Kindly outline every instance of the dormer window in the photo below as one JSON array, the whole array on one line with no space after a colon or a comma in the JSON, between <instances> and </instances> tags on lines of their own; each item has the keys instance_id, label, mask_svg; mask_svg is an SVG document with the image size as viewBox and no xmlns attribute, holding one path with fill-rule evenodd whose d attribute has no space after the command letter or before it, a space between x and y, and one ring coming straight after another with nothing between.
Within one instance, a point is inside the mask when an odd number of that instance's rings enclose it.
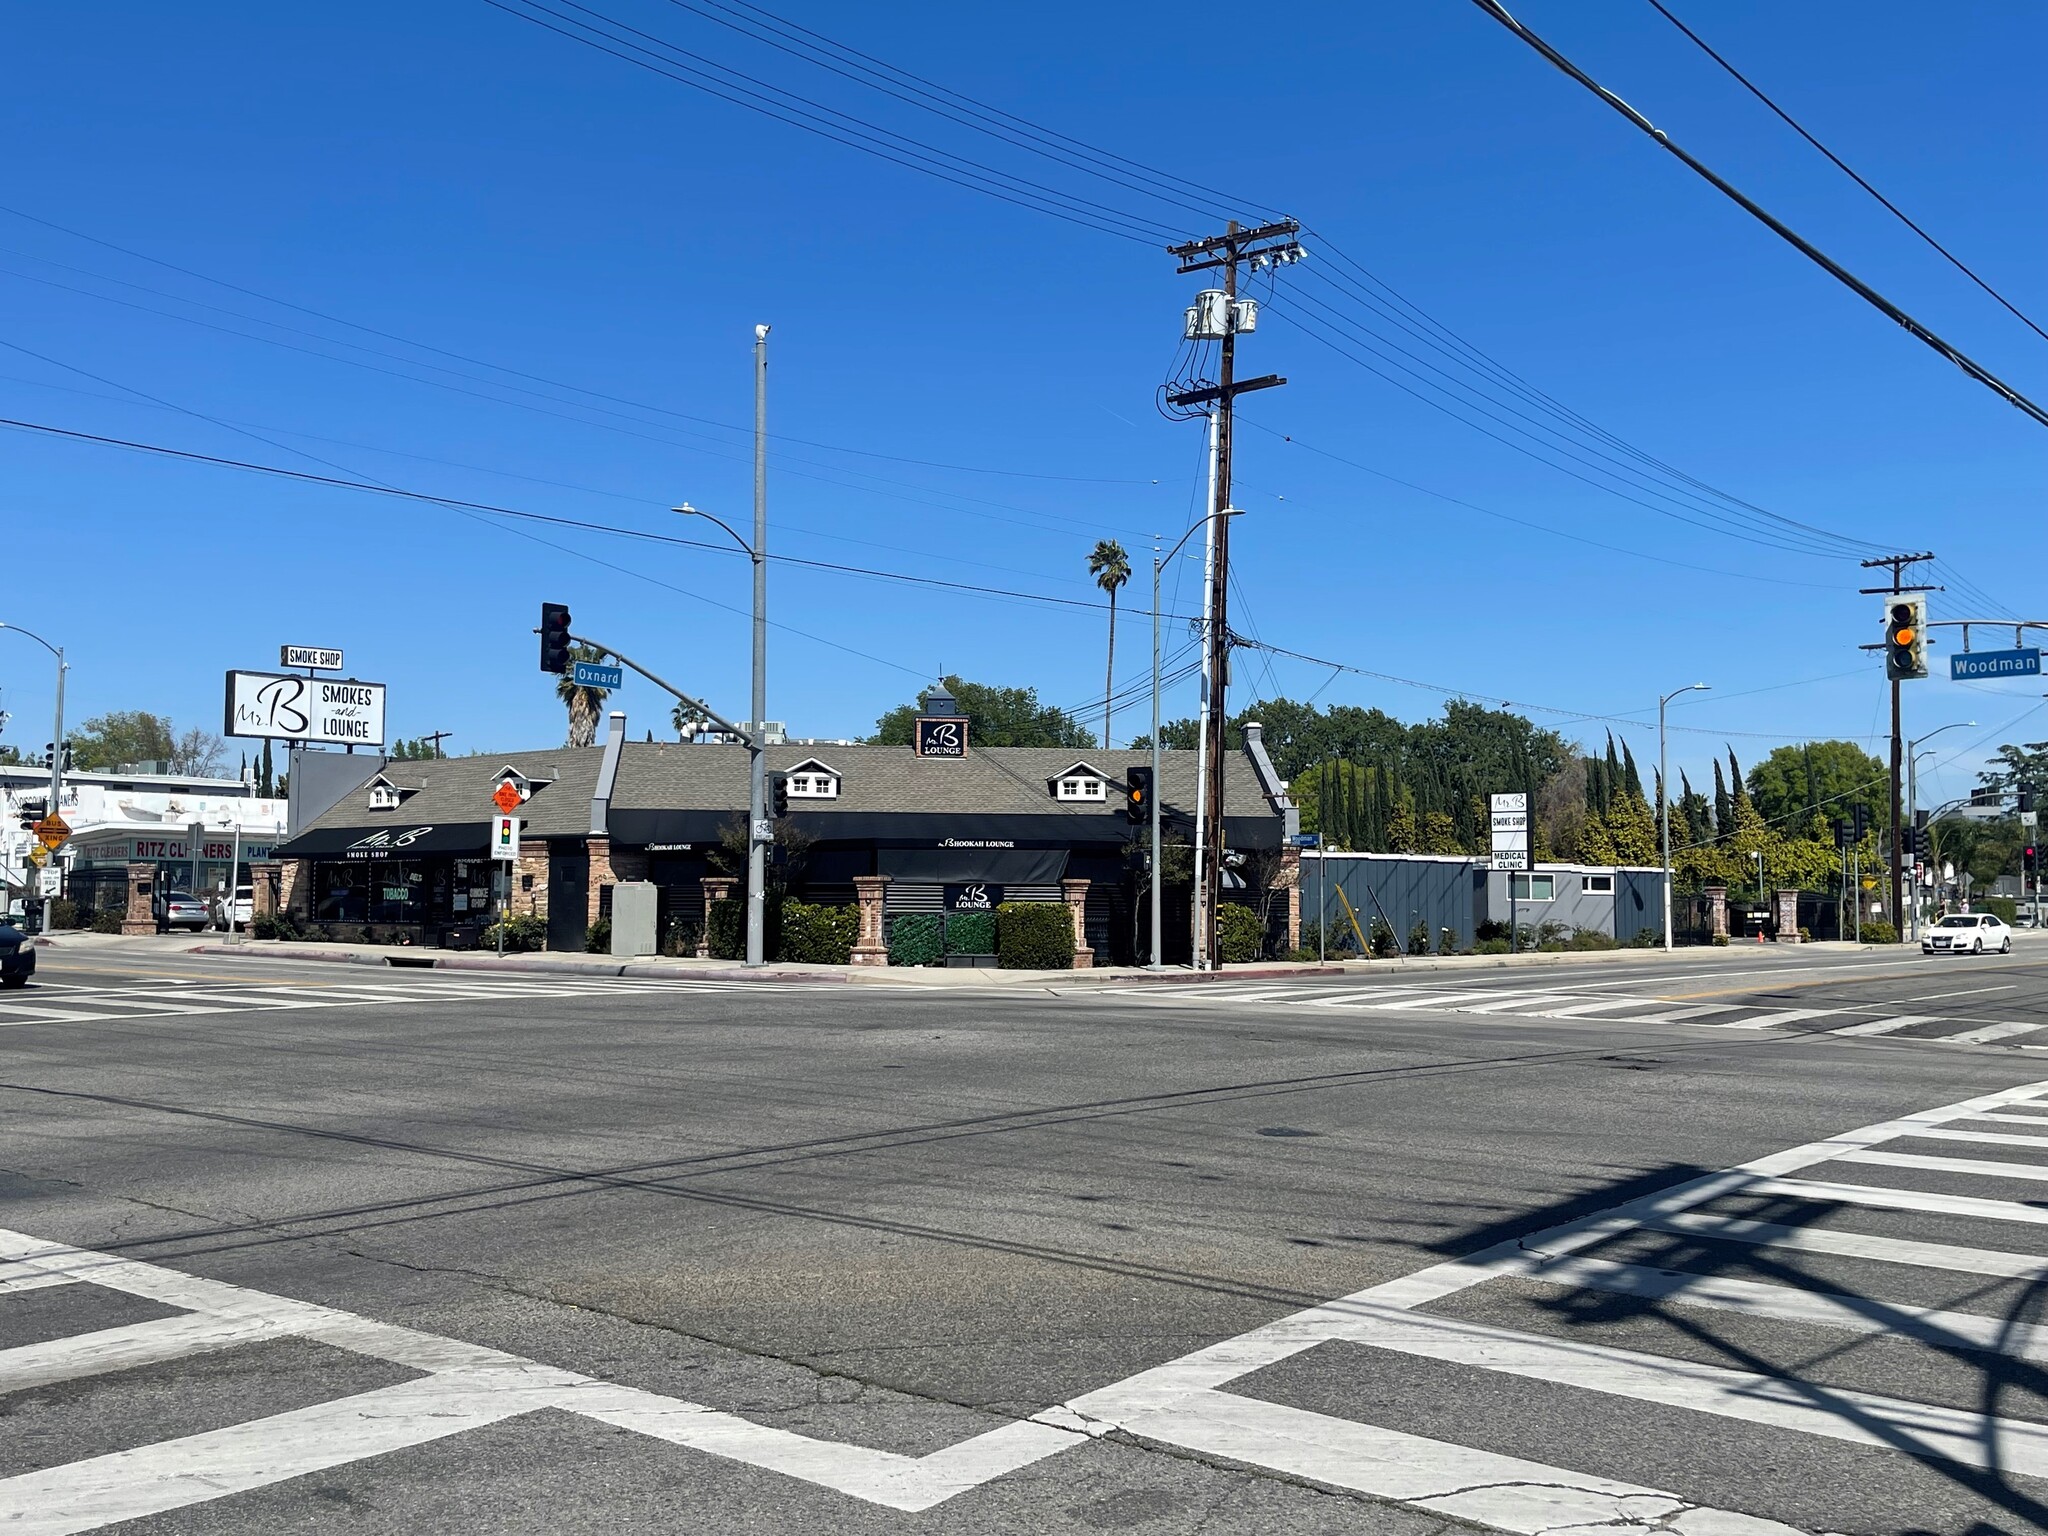
<instances>
[{"instance_id":1,"label":"dormer window","mask_svg":"<svg viewBox=\"0 0 2048 1536\"><path fill-rule=\"evenodd\" d=\"M808 760L791 770L787 777L787 789L790 799L829 800L839 798L841 777L837 770L817 760Z\"/></svg>"},{"instance_id":2,"label":"dormer window","mask_svg":"<svg viewBox=\"0 0 2048 1536\"><path fill-rule=\"evenodd\" d=\"M401 797L397 788L387 783L378 783L371 787L369 795L369 807L373 810L387 810L396 809L400 805Z\"/></svg>"},{"instance_id":3,"label":"dormer window","mask_svg":"<svg viewBox=\"0 0 2048 1536\"><path fill-rule=\"evenodd\" d=\"M493 789L509 783L519 796L522 803L529 799L538 788L543 787L553 781L546 777L531 777L509 763L500 770Z\"/></svg>"},{"instance_id":4,"label":"dormer window","mask_svg":"<svg viewBox=\"0 0 2048 1536\"><path fill-rule=\"evenodd\" d=\"M1107 781L1100 771L1085 762L1078 762L1049 781L1055 799L1062 802L1079 803L1104 803L1107 799Z\"/></svg>"}]
</instances>

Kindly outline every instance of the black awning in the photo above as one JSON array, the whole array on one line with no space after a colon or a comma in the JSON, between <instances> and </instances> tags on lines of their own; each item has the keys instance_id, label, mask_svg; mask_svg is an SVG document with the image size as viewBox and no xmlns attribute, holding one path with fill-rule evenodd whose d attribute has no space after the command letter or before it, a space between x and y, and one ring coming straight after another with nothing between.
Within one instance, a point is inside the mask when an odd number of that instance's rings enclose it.
<instances>
[{"instance_id":1,"label":"black awning","mask_svg":"<svg viewBox=\"0 0 2048 1536\"><path fill-rule=\"evenodd\" d=\"M624 809L613 806L607 814L608 835L613 843L626 845L677 844L719 847L724 828L745 829L744 812L729 810L652 809Z\"/></svg>"},{"instance_id":2,"label":"black awning","mask_svg":"<svg viewBox=\"0 0 2048 1536\"><path fill-rule=\"evenodd\" d=\"M953 847L917 849L883 848L876 851L878 872L903 882L935 884L979 882L1003 885L1048 885L1057 883L1065 875L1069 854L1064 848L1046 849Z\"/></svg>"},{"instance_id":3,"label":"black awning","mask_svg":"<svg viewBox=\"0 0 2048 1536\"><path fill-rule=\"evenodd\" d=\"M274 858L311 858L333 860L367 860L467 854L481 858L487 855L492 823L485 821L432 824L409 823L402 820L367 826L310 829L276 848Z\"/></svg>"}]
</instances>

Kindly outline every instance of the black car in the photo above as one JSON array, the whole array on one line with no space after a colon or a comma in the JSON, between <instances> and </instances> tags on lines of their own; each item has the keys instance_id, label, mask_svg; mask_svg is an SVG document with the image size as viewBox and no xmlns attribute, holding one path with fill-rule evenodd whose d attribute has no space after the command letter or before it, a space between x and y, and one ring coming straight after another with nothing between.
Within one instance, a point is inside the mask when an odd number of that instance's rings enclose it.
<instances>
[{"instance_id":1,"label":"black car","mask_svg":"<svg viewBox=\"0 0 2048 1536\"><path fill-rule=\"evenodd\" d=\"M0 924L0 987L17 988L25 986L36 969L36 952L25 933L10 924Z\"/></svg>"}]
</instances>

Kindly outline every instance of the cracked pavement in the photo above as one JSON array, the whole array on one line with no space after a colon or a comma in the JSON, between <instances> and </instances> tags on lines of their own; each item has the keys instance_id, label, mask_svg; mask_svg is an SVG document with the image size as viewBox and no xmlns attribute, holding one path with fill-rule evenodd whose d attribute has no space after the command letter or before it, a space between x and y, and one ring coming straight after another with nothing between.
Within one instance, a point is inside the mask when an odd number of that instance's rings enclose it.
<instances>
[{"instance_id":1,"label":"cracked pavement","mask_svg":"<svg viewBox=\"0 0 2048 1536\"><path fill-rule=\"evenodd\" d=\"M1088 1412L1086 1398L1330 1300L1813 1137L2019 1084L2040 1067L1999 1052L1915 1052L1787 1037L1720 1038L1563 1020L1504 1033L1477 1022L1258 1015L1018 996L862 994L797 992L485 999L12 1028L0 1033L0 1227L452 1340L818 1442L923 1460L1008 1426L1071 1424L1070 1444L911 1512L551 1407L120 1524L136 1531L668 1531L1317 1533L1410 1536L1471 1529L1735 1536L1787 1530L1897 1536L2027 1529L2038 1488L2027 1474L1955 1476L1894 1452L1862 1452L1343 1342L1321 1346L1230 1383L1229 1413L1309 1415L1585 1476L1444 1480L1384 1498L1225 1440L1167 1439ZM244 1346L0 1396L0 1439L27 1448L0 1478L199 1432L389 1387L362 1361L313 1344ZM1811 1327L1746 1319L1674 1344L1692 1313L1643 1303L1589 1311L1537 1282L1496 1282L1454 1300L1479 1321L1789 1368L1827 1357ZM110 1326L106 1291L81 1285L0 1294L0 1348ZM1857 1389L1910 1398L1928 1363L1891 1341L1835 1368ZM178 957L176 969L329 986L337 969ZM2022 1371L1999 1379L2008 1414L2032 1421L2035 1382Z\"/></svg>"}]
</instances>

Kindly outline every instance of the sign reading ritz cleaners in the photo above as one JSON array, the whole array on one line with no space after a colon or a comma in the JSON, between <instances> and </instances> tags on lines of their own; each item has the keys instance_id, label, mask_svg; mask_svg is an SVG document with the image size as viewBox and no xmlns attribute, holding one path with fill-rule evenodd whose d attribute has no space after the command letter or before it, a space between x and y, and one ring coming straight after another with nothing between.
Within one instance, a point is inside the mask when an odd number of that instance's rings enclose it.
<instances>
[{"instance_id":1,"label":"sign reading ritz cleaners","mask_svg":"<svg viewBox=\"0 0 2048 1536\"><path fill-rule=\"evenodd\" d=\"M351 680L318 680L304 676L237 671L227 672L224 735L380 747L385 741L385 685Z\"/></svg>"}]
</instances>

